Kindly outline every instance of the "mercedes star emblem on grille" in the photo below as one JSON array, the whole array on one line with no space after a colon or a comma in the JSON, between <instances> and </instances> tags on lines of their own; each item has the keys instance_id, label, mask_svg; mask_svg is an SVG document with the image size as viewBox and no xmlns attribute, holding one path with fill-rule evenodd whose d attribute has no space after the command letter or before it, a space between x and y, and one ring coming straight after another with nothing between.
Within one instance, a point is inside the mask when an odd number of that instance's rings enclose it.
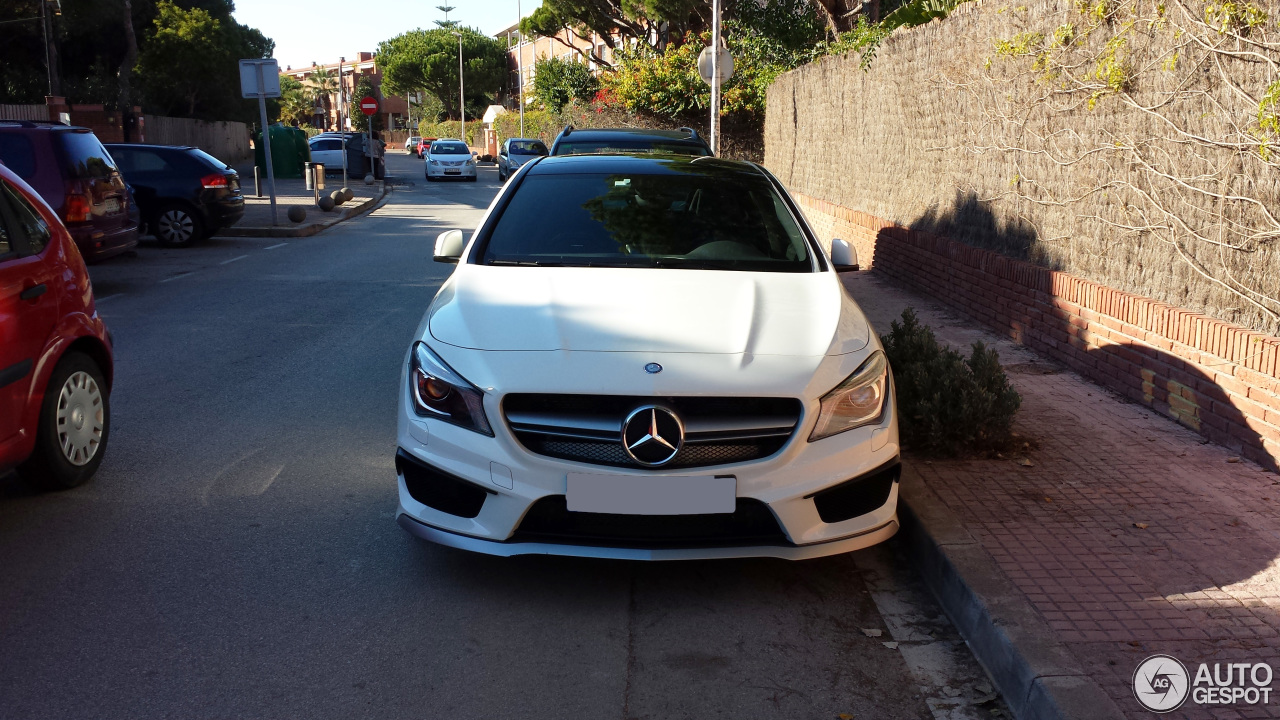
<instances>
[{"instance_id":1,"label":"mercedes star emblem on grille","mask_svg":"<svg viewBox=\"0 0 1280 720\"><path fill-rule=\"evenodd\" d=\"M670 462L678 453L682 447L684 436L683 423L674 412L664 407L653 405L646 405L635 409L627 417L622 426L622 444L628 456L641 465L650 466L659 466Z\"/></svg>"}]
</instances>

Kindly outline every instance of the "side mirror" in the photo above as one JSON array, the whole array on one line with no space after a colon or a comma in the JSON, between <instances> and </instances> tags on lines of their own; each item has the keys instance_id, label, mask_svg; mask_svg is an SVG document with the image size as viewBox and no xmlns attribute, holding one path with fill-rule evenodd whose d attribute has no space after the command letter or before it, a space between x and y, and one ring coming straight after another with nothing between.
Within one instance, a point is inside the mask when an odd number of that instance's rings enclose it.
<instances>
[{"instance_id":1,"label":"side mirror","mask_svg":"<svg viewBox=\"0 0 1280 720\"><path fill-rule=\"evenodd\" d=\"M832 240L831 258L834 268L837 272L850 271L858 271L859 267L856 250L846 241L837 238Z\"/></svg>"},{"instance_id":2,"label":"side mirror","mask_svg":"<svg viewBox=\"0 0 1280 720\"><path fill-rule=\"evenodd\" d=\"M439 234L435 242L433 258L435 262L449 263L454 264L458 263L465 248L465 240L462 230L451 230Z\"/></svg>"}]
</instances>

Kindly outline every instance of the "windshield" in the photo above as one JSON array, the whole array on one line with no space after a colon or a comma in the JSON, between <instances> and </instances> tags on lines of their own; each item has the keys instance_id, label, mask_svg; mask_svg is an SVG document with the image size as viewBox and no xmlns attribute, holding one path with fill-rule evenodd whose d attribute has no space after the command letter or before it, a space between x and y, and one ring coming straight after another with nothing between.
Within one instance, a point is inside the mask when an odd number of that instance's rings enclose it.
<instances>
[{"instance_id":1,"label":"windshield","mask_svg":"<svg viewBox=\"0 0 1280 720\"><path fill-rule=\"evenodd\" d=\"M611 139L606 140L563 141L557 146L556 155L625 153L627 154L650 153L704 156L710 156L709 150L700 144L680 142L676 141Z\"/></svg>"},{"instance_id":2,"label":"windshield","mask_svg":"<svg viewBox=\"0 0 1280 720\"><path fill-rule=\"evenodd\" d=\"M742 175L700 174L692 170L679 174L600 174L528 176L519 186L489 235L482 263L496 265L584 266L712 269L787 272L809 272L813 270L805 237L780 196L765 178Z\"/></svg>"},{"instance_id":3,"label":"windshield","mask_svg":"<svg viewBox=\"0 0 1280 720\"><path fill-rule=\"evenodd\" d=\"M432 154L462 154L469 155L470 153L468 146L460 142L437 142L431 145L429 152Z\"/></svg>"},{"instance_id":4,"label":"windshield","mask_svg":"<svg viewBox=\"0 0 1280 720\"><path fill-rule=\"evenodd\" d=\"M521 155L535 155L546 156L549 152L545 145L539 141L512 141L510 145L510 153Z\"/></svg>"}]
</instances>

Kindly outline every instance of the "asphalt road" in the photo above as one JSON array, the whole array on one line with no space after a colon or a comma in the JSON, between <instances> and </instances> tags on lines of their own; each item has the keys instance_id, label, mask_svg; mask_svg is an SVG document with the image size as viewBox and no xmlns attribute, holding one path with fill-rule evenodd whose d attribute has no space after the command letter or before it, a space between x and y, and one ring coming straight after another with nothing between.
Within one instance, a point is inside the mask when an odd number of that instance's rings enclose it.
<instances>
[{"instance_id":1,"label":"asphalt road","mask_svg":"<svg viewBox=\"0 0 1280 720\"><path fill-rule=\"evenodd\" d=\"M545 558L494 559L436 546L412 538L395 525L395 396L403 356L422 312L451 267L430 262L433 238L444 229L472 227L499 187L492 166L483 167L480 183L425 184L420 161L397 154L389 168L406 180L378 210L305 240L215 239L191 248L140 247L137 254L91 267L100 308L118 342L112 433L105 462L90 485L61 494L36 494L15 475L0 479L0 718L838 718L991 717L992 699L984 677L892 544L853 555L796 563L771 560L652 564Z\"/></svg>"}]
</instances>

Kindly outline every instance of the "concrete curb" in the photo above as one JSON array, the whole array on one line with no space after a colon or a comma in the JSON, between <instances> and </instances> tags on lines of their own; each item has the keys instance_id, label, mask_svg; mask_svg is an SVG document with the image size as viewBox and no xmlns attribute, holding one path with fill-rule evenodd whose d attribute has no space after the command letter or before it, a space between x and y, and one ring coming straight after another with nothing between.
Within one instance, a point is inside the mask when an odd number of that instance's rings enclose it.
<instances>
[{"instance_id":1,"label":"concrete curb","mask_svg":"<svg viewBox=\"0 0 1280 720\"><path fill-rule=\"evenodd\" d=\"M899 507L903 540L920 573L977 658L987 670L1015 716L1022 720L1123 720L1123 714L1098 683L1088 676L1067 648L949 508L938 499L909 464L904 464Z\"/></svg>"},{"instance_id":2,"label":"concrete curb","mask_svg":"<svg viewBox=\"0 0 1280 720\"><path fill-rule=\"evenodd\" d=\"M340 207L341 212L318 223L311 223L300 226L285 225L275 226L234 226L220 230L216 235L222 237L248 237L291 238L308 237L360 214L373 207L384 199L389 192L389 186L384 182L380 182L381 186L380 192L356 205ZM308 212L321 212L318 208L309 207Z\"/></svg>"}]
</instances>

